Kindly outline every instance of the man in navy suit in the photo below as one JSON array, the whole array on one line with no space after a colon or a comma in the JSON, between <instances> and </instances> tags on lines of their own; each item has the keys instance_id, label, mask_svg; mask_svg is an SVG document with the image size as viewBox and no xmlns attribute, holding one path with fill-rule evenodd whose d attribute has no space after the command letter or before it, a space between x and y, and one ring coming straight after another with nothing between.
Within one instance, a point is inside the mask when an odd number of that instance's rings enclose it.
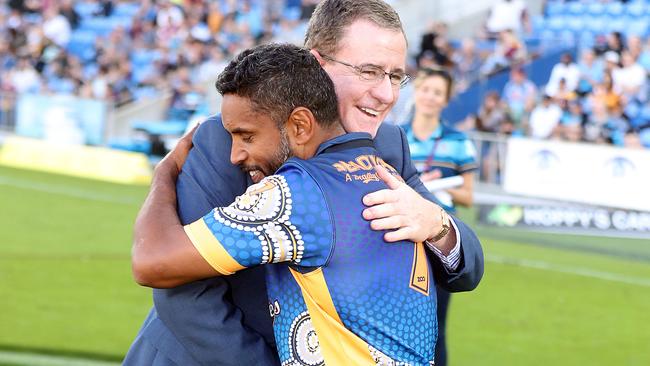
<instances>
[{"instance_id":1,"label":"man in navy suit","mask_svg":"<svg viewBox=\"0 0 650 366\"><path fill-rule=\"evenodd\" d=\"M399 171L406 183L395 189L378 191L365 197L364 202L369 208L363 214L375 230L395 229L385 235L387 241L409 240L422 241L438 236L443 228L435 200L423 186L411 161L404 133L397 127L381 124L399 96L399 84L394 81L402 78L405 70L406 42L399 18L392 8L380 0L324 0L319 4L310 21L305 43L333 80L339 100L339 109L345 129L349 132L363 131L375 136L375 145L385 161ZM265 290L263 269L255 268L232 276L209 279L166 290L154 290L154 305L124 361L126 365L278 365ZM194 137L193 145L177 184L179 213L184 224L194 221L214 207L228 205L238 195L244 192L252 176L259 178L260 171L244 173L230 163L230 138L216 116L200 126ZM483 273L483 256L479 241L471 230L455 217L454 226L448 234L457 240L445 246L429 245L429 256L437 283L452 292L471 290L477 286Z\"/></svg>"}]
</instances>

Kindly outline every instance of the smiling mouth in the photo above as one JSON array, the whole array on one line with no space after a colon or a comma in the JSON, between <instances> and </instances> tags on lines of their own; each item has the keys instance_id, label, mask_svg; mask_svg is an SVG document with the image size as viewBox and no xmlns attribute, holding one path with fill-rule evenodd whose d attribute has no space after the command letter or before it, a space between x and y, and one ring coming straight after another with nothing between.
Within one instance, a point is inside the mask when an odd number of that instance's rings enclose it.
<instances>
[{"instance_id":1,"label":"smiling mouth","mask_svg":"<svg viewBox=\"0 0 650 366\"><path fill-rule=\"evenodd\" d=\"M363 107L359 107L359 109L367 115L371 116L372 117L377 117L380 113L379 111L369 108Z\"/></svg>"},{"instance_id":2,"label":"smiling mouth","mask_svg":"<svg viewBox=\"0 0 650 366\"><path fill-rule=\"evenodd\" d=\"M254 183L259 183L264 177L265 179L265 174L260 170L255 169L253 170L248 170L247 172L251 178L251 179L253 182Z\"/></svg>"}]
</instances>

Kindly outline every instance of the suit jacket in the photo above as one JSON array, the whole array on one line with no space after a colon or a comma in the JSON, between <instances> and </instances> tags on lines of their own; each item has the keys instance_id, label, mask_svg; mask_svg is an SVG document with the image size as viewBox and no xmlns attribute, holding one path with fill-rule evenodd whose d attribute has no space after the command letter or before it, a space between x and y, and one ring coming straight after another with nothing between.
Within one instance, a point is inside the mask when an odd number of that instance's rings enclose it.
<instances>
[{"instance_id":1,"label":"suit jacket","mask_svg":"<svg viewBox=\"0 0 650 366\"><path fill-rule=\"evenodd\" d=\"M154 305L124 360L124 365L154 366L182 365L279 365L268 308L263 267L257 267L226 277L218 277L195 282L172 289L154 289ZM250 183L249 178L229 162L231 139L223 127L219 117L213 116L203 123L194 136L194 146L187 159L177 183L179 214L184 224L194 221L215 207L231 204L236 196L242 194ZM483 274L483 255L479 240L470 228L455 217L461 240L461 261L457 272L449 273L434 255L430 255L436 283L447 290L454 292L471 290L477 286ZM412 163L404 131L398 127L383 123L375 139L375 145L384 160L395 168L409 185L429 200L436 201L422 184Z\"/></svg>"}]
</instances>

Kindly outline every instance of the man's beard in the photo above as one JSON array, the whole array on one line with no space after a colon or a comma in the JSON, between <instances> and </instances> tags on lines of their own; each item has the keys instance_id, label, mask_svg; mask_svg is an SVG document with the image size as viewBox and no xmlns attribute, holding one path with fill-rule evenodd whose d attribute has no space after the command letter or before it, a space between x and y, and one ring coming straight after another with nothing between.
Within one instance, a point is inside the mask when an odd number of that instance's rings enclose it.
<instances>
[{"instance_id":1,"label":"man's beard","mask_svg":"<svg viewBox=\"0 0 650 366\"><path fill-rule=\"evenodd\" d=\"M288 140L288 136L284 127L280 127L280 140L278 148L272 155L268 163L261 165L240 165L240 169L245 172L249 173L253 183L257 183L265 177L275 173L285 161L289 159L292 155Z\"/></svg>"},{"instance_id":2,"label":"man's beard","mask_svg":"<svg viewBox=\"0 0 650 366\"><path fill-rule=\"evenodd\" d=\"M269 164L269 173L271 174L278 170L282 164L292 156L287 134L286 130L283 125L280 129L280 145L273 156Z\"/></svg>"}]
</instances>

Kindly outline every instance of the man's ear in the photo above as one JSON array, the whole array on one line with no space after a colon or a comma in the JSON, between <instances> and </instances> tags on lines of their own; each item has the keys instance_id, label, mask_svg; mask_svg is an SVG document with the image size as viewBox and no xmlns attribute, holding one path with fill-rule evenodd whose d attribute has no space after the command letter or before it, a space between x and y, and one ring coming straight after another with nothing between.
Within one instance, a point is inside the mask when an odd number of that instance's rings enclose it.
<instances>
[{"instance_id":1,"label":"man's ear","mask_svg":"<svg viewBox=\"0 0 650 366\"><path fill-rule=\"evenodd\" d=\"M302 107L296 107L291 113L287 121L286 126L287 134L289 135L290 139L296 147L305 145L311 141L316 131L316 121L314 115L308 108Z\"/></svg>"},{"instance_id":2,"label":"man's ear","mask_svg":"<svg viewBox=\"0 0 650 366\"><path fill-rule=\"evenodd\" d=\"M314 49L311 49L310 52L318 61L321 66L322 67L325 63L325 61L318 51Z\"/></svg>"}]
</instances>

